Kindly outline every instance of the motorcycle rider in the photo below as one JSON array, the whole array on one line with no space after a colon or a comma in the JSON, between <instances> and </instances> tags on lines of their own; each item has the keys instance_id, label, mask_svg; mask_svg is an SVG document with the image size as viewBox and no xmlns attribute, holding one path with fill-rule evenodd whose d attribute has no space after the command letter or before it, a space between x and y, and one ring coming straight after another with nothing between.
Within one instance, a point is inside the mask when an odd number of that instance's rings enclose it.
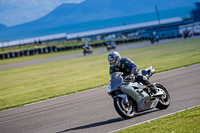
<instances>
[{"instance_id":1,"label":"motorcycle rider","mask_svg":"<svg viewBox=\"0 0 200 133\"><path fill-rule=\"evenodd\" d=\"M153 93L155 95L157 92L153 84L150 83L146 76L142 75L141 71L137 65L131 60L127 58L121 58L120 54L118 53L120 52L115 51L111 52L108 56L108 60L110 65L110 75L115 72L123 72L123 75L121 76L125 76L128 79L133 79L133 76L135 76L136 82L140 82L145 85L151 89L151 93Z\"/></svg>"},{"instance_id":2,"label":"motorcycle rider","mask_svg":"<svg viewBox=\"0 0 200 133\"><path fill-rule=\"evenodd\" d=\"M156 42L159 43L159 37L156 32L155 30L154 33L153 31L151 35L150 33L150 40L152 44Z\"/></svg>"},{"instance_id":3,"label":"motorcycle rider","mask_svg":"<svg viewBox=\"0 0 200 133\"><path fill-rule=\"evenodd\" d=\"M156 31L155 30L152 34L152 37L156 37L157 35Z\"/></svg>"},{"instance_id":4,"label":"motorcycle rider","mask_svg":"<svg viewBox=\"0 0 200 133\"><path fill-rule=\"evenodd\" d=\"M90 47L87 40L86 40L84 45L83 48L82 46L83 50L84 53L93 54L93 50L91 45Z\"/></svg>"}]
</instances>

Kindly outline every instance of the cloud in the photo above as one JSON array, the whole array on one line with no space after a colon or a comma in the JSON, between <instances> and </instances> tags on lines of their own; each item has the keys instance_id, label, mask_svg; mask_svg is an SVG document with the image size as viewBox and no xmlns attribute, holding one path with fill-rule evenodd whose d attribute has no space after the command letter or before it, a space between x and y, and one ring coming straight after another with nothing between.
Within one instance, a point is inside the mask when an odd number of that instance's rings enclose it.
<instances>
[{"instance_id":1,"label":"cloud","mask_svg":"<svg viewBox=\"0 0 200 133\"><path fill-rule=\"evenodd\" d=\"M20 24L34 20L39 18L47 14L61 4L66 3L73 3L78 4L84 1L85 0L0 0L0 23L5 24L3 25L11 26Z\"/></svg>"}]
</instances>

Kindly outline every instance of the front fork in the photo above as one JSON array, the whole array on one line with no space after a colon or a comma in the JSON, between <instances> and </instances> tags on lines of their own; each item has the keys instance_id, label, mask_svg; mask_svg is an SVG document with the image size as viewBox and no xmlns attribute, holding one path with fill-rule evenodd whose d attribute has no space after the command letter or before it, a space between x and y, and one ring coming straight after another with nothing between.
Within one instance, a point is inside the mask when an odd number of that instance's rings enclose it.
<instances>
[{"instance_id":1,"label":"front fork","mask_svg":"<svg viewBox=\"0 0 200 133\"><path fill-rule=\"evenodd\" d=\"M118 97L122 98L125 105L129 105L127 94L120 94L115 96L114 95L113 99L117 97Z\"/></svg>"}]
</instances>

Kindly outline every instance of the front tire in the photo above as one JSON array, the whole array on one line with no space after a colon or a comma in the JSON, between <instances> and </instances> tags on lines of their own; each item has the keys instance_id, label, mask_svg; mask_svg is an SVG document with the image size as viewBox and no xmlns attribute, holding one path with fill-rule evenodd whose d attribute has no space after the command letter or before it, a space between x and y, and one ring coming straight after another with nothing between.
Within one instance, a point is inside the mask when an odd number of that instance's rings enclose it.
<instances>
[{"instance_id":1,"label":"front tire","mask_svg":"<svg viewBox=\"0 0 200 133\"><path fill-rule=\"evenodd\" d=\"M86 52L83 52L83 55L86 56Z\"/></svg>"},{"instance_id":2,"label":"front tire","mask_svg":"<svg viewBox=\"0 0 200 133\"><path fill-rule=\"evenodd\" d=\"M120 116L126 119L129 119L134 117L136 111L132 101L131 100L127 100L129 101L129 105L125 105L122 98L116 97L114 100L114 106L116 110Z\"/></svg>"},{"instance_id":3,"label":"front tire","mask_svg":"<svg viewBox=\"0 0 200 133\"><path fill-rule=\"evenodd\" d=\"M170 96L167 90L163 85L159 84L155 84L155 86L161 90L162 92L163 90L164 95L160 97L162 98L158 98L160 99L156 107L157 108L161 110L164 109L168 108L168 107L170 104Z\"/></svg>"}]
</instances>

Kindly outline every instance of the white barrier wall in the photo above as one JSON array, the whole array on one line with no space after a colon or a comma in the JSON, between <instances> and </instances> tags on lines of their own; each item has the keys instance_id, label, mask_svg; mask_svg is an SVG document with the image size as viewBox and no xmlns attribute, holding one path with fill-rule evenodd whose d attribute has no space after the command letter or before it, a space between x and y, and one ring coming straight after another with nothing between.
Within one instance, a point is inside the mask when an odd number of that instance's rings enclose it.
<instances>
[{"instance_id":1,"label":"white barrier wall","mask_svg":"<svg viewBox=\"0 0 200 133\"><path fill-rule=\"evenodd\" d=\"M18 45L28 44L41 41L44 42L42 41L47 41L54 40L62 38L67 38L67 34L65 33L59 33L61 34L56 34L44 36L31 38L24 39L20 40L10 41L0 42L0 48L4 47L8 47Z\"/></svg>"},{"instance_id":2,"label":"white barrier wall","mask_svg":"<svg viewBox=\"0 0 200 133\"><path fill-rule=\"evenodd\" d=\"M179 27L179 33L181 34L185 33L183 32L187 30L190 32L188 33L199 34L200 32L200 22L195 22L197 23L188 24L180 26Z\"/></svg>"}]
</instances>

